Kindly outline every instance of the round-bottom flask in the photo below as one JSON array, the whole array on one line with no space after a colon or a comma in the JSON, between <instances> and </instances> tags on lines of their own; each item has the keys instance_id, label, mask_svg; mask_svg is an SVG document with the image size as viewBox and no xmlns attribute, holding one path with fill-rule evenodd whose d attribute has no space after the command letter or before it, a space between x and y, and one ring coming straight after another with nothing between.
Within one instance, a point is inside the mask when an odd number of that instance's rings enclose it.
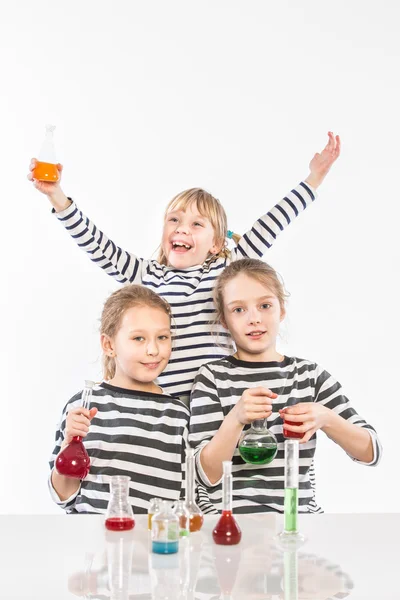
<instances>
[{"instance_id":1,"label":"round-bottom flask","mask_svg":"<svg viewBox=\"0 0 400 600\"><path fill-rule=\"evenodd\" d=\"M238 447L240 455L244 461L251 464L260 465L269 464L275 457L277 453L277 439L273 433L267 429L267 419L253 421L251 427L241 435Z\"/></svg>"}]
</instances>

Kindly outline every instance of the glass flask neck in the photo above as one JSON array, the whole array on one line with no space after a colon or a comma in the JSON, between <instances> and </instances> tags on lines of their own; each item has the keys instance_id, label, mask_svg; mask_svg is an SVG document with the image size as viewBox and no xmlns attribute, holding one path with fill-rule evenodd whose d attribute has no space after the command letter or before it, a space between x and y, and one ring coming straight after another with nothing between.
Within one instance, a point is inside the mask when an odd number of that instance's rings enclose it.
<instances>
[{"instance_id":1,"label":"glass flask neck","mask_svg":"<svg viewBox=\"0 0 400 600\"><path fill-rule=\"evenodd\" d=\"M128 502L129 488L129 477L121 476L111 477L110 488L112 500L119 501L123 502L124 501Z\"/></svg>"},{"instance_id":2,"label":"glass flask neck","mask_svg":"<svg viewBox=\"0 0 400 600\"><path fill-rule=\"evenodd\" d=\"M195 496L195 464L194 449L187 449L186 454L186 503L193 503Z\"/></svg>"},{"instance_id":3,"label":"glass flask neck","mask_svg":"<svg viewBox=\"0 0 400 600\"><path fill-rule=\"evenodd\" d=\"M232 461L223 461L223 471L222 488L223 502L222 511L232 511Z\"/></svg>"},{"instance_id":4,"label":"glass flask neck","mask_svg":"<svg viewBox=\"0 0 400 600\"><path fill-rule=\"evenodd\" d=\"M92 396L92 390L94 386L94 382L92 381L86 380L85 382L85 386L82 395L82 408L89 409Z\"/></svg>"},{"instance_id":5,"label":"glass flask neck","mask_svg":"<svg viewBox=\"0 0 400 600\"><path fill-rule=\"evenodd\" d=\"M268 429L267 423L267 419L266 418L264 419L258 419L253 421L251 425L252 429L258 432L261 432L267 429Z\"/></svg>"}]
</instances>

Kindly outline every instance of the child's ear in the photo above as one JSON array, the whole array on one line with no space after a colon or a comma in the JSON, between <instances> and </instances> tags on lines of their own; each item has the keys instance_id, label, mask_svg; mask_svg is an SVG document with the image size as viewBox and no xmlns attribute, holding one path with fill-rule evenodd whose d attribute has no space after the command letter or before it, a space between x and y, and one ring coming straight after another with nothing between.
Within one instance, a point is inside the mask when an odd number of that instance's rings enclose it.
<instances>
[{"instance_id":1,"label":"child's ear","mask_svg":"<svg viewBox=\"0 0 400 600\"><path fill-rule=\"evenodd\" d=\"M220 320L220 323L224 329L228 330L228 327L224 319L222 317Z\"/></svg>"},{"instance_id":2,"label":"child's ear","mask_svg":"<svg viewBox=\"0 0 400 600\"><path fill-rule=\"evenodd\" d=\"M280 322L281 322L285 319L286 315L286 311L285 308L281 308L280 315Z\"/></svg>"},{"instance_id":3,"label":"child's ear","mask_svg":"<svg viewBox=\"0 0 400 600\"><path fill-rule=\"evenodd\" d=\"M111 339L108 335L104 334L101 334L101 339L100 337L101 345L104 354L111 356L114 351L113 343Z\"/></svg>"}]
</instances>

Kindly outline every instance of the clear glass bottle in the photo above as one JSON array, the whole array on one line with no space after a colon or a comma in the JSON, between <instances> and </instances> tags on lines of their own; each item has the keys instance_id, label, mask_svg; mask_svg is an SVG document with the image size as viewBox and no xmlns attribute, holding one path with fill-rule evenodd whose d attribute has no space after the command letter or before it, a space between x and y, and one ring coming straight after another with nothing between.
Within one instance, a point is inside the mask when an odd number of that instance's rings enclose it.
<instances>
[{"instance_id":1,"label":"clear glass bottle","mask_svg":"<svg viewBox=\"0 0 400 600\"><path fill-rule=\"evenodd\" d=\"M132 529L135 525L133 509L129 501L129 484L130 478L127 476L110 476L110 488L111 496L107 508L105 524L106 528L111 531L124 531Z\"/></svg>"},{"instance_id":2,"label":"clear glass bottle","mask_svg":"<svg viewBox=\"0 0 400 600\"><path fill-rule=\"evenodd\" d=\"M58 170L53 138L53 134L56 126L50 125L46 125L46 134L38 159L36 166L33 172L33 177L37 180L55 183L59 181L60 175Z\"/></svg>"},{"instance_id":3,"label":"clear glass bottle","mask_svg":"<svg viewBox=\"0 0 400 600\"><path fill-rule=\"evenodd\" d=\"M161 506L162 500L159 498L152 498L149 503L148 514L148 530L151 531L152 523L152 518L155 513L158 512Z\"/></svg>"},{"instance_id":4,"label":"clear glass bottle","mask_svg":"<svg viewBox=\"0 0 400 600\"><path fill-rule=\"evenodd\" d=\"M241 539L241 531L232 512L232 461L223 461L223 477L222 482L223 504L222 514L217 524L212 533L214 542L220 545L235 545L239 543Z\"/></svg>"},{"instance_id":5,"label":"clear glass bottle","mask_svg":"<svg viewBox=\"0 0 400 600\"><path fill-rule=\"evenodd\" d=\"M190 516L190 532L195 532L200 530L204 521L204 517L202 512L195 501L195 463L194 450L191 448L187 448L186 453L186 500L185 504Z\"/></svg>"},{"instance_id":6,"label":"clear glass bottle","mask_svg":"<svg viewBox=\"0 0 400 600\"><path fill-rule=\"evenodd\" d=\"M89 472L90 466L90 459L80 436L75 436L70 444L67 445L58 455L55 462L55 467L58 473L67 477L73 478L84 479ZM92 395L93 386L95 385L93 381L86 380L82 396L82 408L89 409Z\"/></svg>"},{"instance_id":7,"label":"clear glass bottle","mask_svg":"<svg viewBox=\"0 0 400 600\"><path fill-rule=\"evenodd\" d=\"M260 465L269 464L276 456L278 448L277 439L273 433L267 428L267 418L253 421L250 428L242 433L238 445L239 453L244 461L251 464Z\"/></svg>"},{"instance_id":8,"label":"clear glass bottle","mask_svg":"<svg viewBox=\"0 0 400 600\"><path fill-rule=\"evenodd\" d=\"M159 511L153 515L152 520L151 538L152 542L152 552L158 554L172 554L178 552L179 546L179 521L178 517L173 511L172 506L172 502L163 500Z\"/></svg>"},{"instance_id":9,"label":"clear glass bottle","mask_svg":"<svg viewBox=\"0 0 400 600\"><path fill-rule=\"evenodd\" d=\"M190 530L190 514L188 510L184 501L183 500L179 500L174 503L173 509L174 513L178 516L179 522L179 534L180 538L189 536Z\"/></svg>"}]
</instances>

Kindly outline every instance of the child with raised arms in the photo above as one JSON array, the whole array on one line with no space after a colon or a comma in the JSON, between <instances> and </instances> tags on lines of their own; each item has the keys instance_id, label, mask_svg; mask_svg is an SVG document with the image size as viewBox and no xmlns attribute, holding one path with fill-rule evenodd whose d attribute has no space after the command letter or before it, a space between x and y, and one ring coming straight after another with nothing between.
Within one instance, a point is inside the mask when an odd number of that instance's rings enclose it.
<instances>
[{"instance_id":1,"label":"child with raised arms","mask_svg":"<svg viewBox=\"0 0 400 600\"><path fill-rule=\"evenodd\" d=\"M158 497L168 500L177 500L184 495L183 476L189 417L188 408L179 400L166 394L154 381L167 365L171 352L171 311L167 302L150 289L139 285L128 285L114 292L105 302L101 319L101 340L104 368L104 380L94 387L90 409L81 408L81 391L70 399L63 411L50 464L51 471L49 485L52 497L57 504L68 512L84 512L105 513L110 496L109 477L115 475L126 475L130 477L130 500L135 513L147 513L150 498ZM89 474L82 480L68 478L58 473L54 466L57 455L75 436L82 436L91 464Z\"/></svg>"},{"instance_id":2,"label":"child with raised arms","mask_svg":"<svg viewBox=\"0 0 400 600\"><path fill-rule=\"evenodd\" d=\"M214 293L218 321L229 331L236 345L236 352L232 355L203 365L195 379L190 403L191 411L189 442L195 449L200 498L199 505L204 512L214 512L222 509L222 492L220 483L223 461L233 460L233 509L238 513L284 511L284 445L283 428L300 435L299 512L321 512L315 500L314 471L313 463L317 439L316 432L321 431L340 446L357 463L372 466L378 465L383 450L375 430L356 411L344 393L340 384L323 368L311 360L280 355L275 346L280 324L285 316L285 292L276 272L264 262L254 259L241 259L229 265L217 280ZM267 419L268 428L278 439L278 451L274 460L265 466L245 463L238 452L238 441L243 431L249 424L258 419Z\"/></svg>"},{"instance_id":3,"label":"child with raised arms","mask_svg":"<svg viewBox=\"0 0 400 600\"><path fill-rule=\"evenodd\" d=\"M277 237L315 198L316 190L322 182L340 152L340 139L329 131L329 141L322 152L314 155L310 163L310 175L269 211L258 219L250 230L242 236L233 237L238 246L231 251L227 250L227 238L233 235L228 231L226 214L220 202L207 192L198 188L186 190L172 199L166 209L160 251L157 261L142 259L120 248L92 223L80 210L74 201L66 197L58 183L50 183L35 180L33 176L36 160L32 160L28 177L39 191L47 195L60 222L78 245L101 269L121 283L139 283L150 288L169 301L176 326L171 360L159 380L165 390L188 403L193 380L200 366L210 360L231 354L232 348L229 332L220 331L225 340L217 347L212 336L211 325L215 311L212 294L216 278L230 262L245 257L260 258L272 245Z\"/></svg>"}]
</instances>

